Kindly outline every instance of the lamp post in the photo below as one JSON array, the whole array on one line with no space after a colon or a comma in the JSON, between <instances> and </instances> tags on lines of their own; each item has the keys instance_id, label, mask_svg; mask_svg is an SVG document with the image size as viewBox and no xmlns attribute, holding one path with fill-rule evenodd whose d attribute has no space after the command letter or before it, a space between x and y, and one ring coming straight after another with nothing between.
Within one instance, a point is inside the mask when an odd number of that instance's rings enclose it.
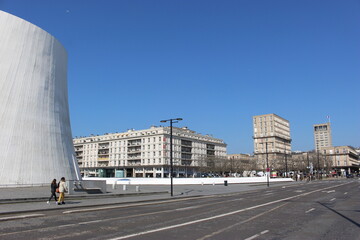
<instances>
[{"instance_id":1,"label":"lamp post","mask_svg":"<svg viewBox=\"0 0 360 240\"><path fill-rule=\"evenodd\" d=\"M320 178L320 172L319 174L320 166L319 153L319 149L317 152L317 158L318 164L317 171L318 181Z\"/></svg>"},{"instance_id":2,"label":"lamp post","mask_svg":"<svg viewBox=\"0 0 360 240\"><path fill-rule=\"evenodd\" d=\"M310 165L309 156L309 152L307 152L307 158L308 172L308 176L310 180Z\"/></svg>"},{"instance_id":3,"label":"lamp post","mask_svg":"<svg viewBox=\"0 0 360 240\"><path fill-rule=\"evenodd\" d=\"M285 161L285 178L287 178L288 174L288 167L287 160L286 145L286 141L284 138L284 147Z\"/></svg>"},{"instance_id":4,"label":"lamp post","mask_svg":"<svg viewBox=\"0 0 360 240\"><path fill-rule=\"evenodd\" d=\"M172 127L173 123L177 123L179 121L184 120L181 118L176 118L174 119L162 120L159 122L170 122L170 169L171 187L171 196L173 196L173 154L172 137L173 139L172 131Z\"/></svg>"},{"instance_id":5,"label":"lamp post","mask_svg":"<svg viewBox=\"0 0 360 240\"><path fill-rule=\"evenodd\" d=\"M265 145L266 143L266 158L267 170L266 168L267 176L267 187L269 187L270 170L269 168L268 157L268 144L266 141Z\"/></svg>"}]
</instances>

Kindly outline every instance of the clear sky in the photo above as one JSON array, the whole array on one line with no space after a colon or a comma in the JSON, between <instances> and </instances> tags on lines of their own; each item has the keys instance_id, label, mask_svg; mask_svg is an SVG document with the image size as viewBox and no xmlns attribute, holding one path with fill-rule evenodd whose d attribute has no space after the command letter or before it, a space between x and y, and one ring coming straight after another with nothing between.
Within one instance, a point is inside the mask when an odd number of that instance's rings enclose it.
<instances>
[{"instance_id":1,"label":"clear sky","mask_svg":"<svg viewBox=\"0 0 360 240\"><path fill-rule=\"evenodd\" d=\"M360 146L360 110L359 103L360 71L360 1L352 0L156 0L0 0L0 9L22 18L44 29L57 38L68 51L68 78L70 113L73 137L124 131L131 128L144 130L152 125L160 125L160 120L180 117L185 119L176 126L186 126L197 132L223 139L228 145L228 153L253 153L252 115L274 113L290 121L292 141L292 150L314 150L313 125L326 122L329 114L331 118L334 145L345 145Z\"/></svg>"}]
</instances>

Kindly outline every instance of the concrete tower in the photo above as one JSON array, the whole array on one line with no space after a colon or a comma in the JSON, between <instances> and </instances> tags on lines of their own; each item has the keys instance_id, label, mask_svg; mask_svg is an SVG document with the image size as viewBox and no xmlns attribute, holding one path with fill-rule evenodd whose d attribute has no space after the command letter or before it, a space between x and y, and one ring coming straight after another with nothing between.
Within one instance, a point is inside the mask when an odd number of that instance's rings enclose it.
<instances>
[{"instance_id":1,"label":"concrete tower","mask_svg":"<svg viewBox=\"0 0 360 240\"><path fill-rule=\"evenodd\" d=\"M80 180L79 169L74 154L69 116L67 88L67 54L64 48L53 36L36 26L24 20L0 10L0 185L21 185L50 183L53 178L59 179L64 176L67 180Z\"/></svg>"},{"instance_id":2,"label":"concrete tower","mask_svg":"<svg viewBox=\"0 0 360 240\"><path fill-rule=\"evenodd\" d=\"M322 124L317 124L313 126L314 132L314 136L315 148L316 152L320 151L322 148L331 147L332 147L332 142L331 127L330 122Z\"/></svg>"}]
</instances>

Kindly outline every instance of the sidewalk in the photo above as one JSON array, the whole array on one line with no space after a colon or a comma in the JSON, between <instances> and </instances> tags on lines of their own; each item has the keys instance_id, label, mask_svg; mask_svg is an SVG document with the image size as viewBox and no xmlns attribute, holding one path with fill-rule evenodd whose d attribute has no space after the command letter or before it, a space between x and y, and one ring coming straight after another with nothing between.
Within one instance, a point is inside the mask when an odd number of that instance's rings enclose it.
<instances>
[{"instance_id":1,"label":"sidewalk","mask_svg":"<svg viewBox=\"0 0 360 240\"><path fill-rule=\"evenodd\" d=\"M46 203L51 194L50 187L36 187L14 188L0 188L0 215L26 213L40 211L56 210L60 208L64 209L105 205L131 203L144 201L161 200L183 197L191 197L207 195L222 194L226 194L267 188L266 184L229 184L228 186L220 185L178 185L174 186L174 197L170 196L170 185L146 185L138 186L138 192L136 185L129 185L125 191L122 185L118 185L116 189L112 189L112 185L107 185L107 193L101 194L73 195L74 196L65 195L65 205L56 205L54 199L48 204ZM292 185L295 183L274 183L269 186L281 186Z\"/></svg>"}]
</instances>

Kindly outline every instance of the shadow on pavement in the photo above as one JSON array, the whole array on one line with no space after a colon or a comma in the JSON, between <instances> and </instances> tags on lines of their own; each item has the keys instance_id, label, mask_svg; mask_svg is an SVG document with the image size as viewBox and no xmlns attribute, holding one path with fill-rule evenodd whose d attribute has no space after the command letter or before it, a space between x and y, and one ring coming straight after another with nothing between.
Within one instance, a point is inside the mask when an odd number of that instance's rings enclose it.
<instances>
[{"instance_id":1,"label":"shadow on pavement","mask_svg":"<svg viewBox=\"0 0 360 240\"><path fill-rule=\"evenodd\" d=\"M318 202L321 205L331 211L342 217L352 223L358 227L360 227L360 224L353 220L349 218L335 210L329 207L322 203Z\"/></svg>"}]
</instances>

